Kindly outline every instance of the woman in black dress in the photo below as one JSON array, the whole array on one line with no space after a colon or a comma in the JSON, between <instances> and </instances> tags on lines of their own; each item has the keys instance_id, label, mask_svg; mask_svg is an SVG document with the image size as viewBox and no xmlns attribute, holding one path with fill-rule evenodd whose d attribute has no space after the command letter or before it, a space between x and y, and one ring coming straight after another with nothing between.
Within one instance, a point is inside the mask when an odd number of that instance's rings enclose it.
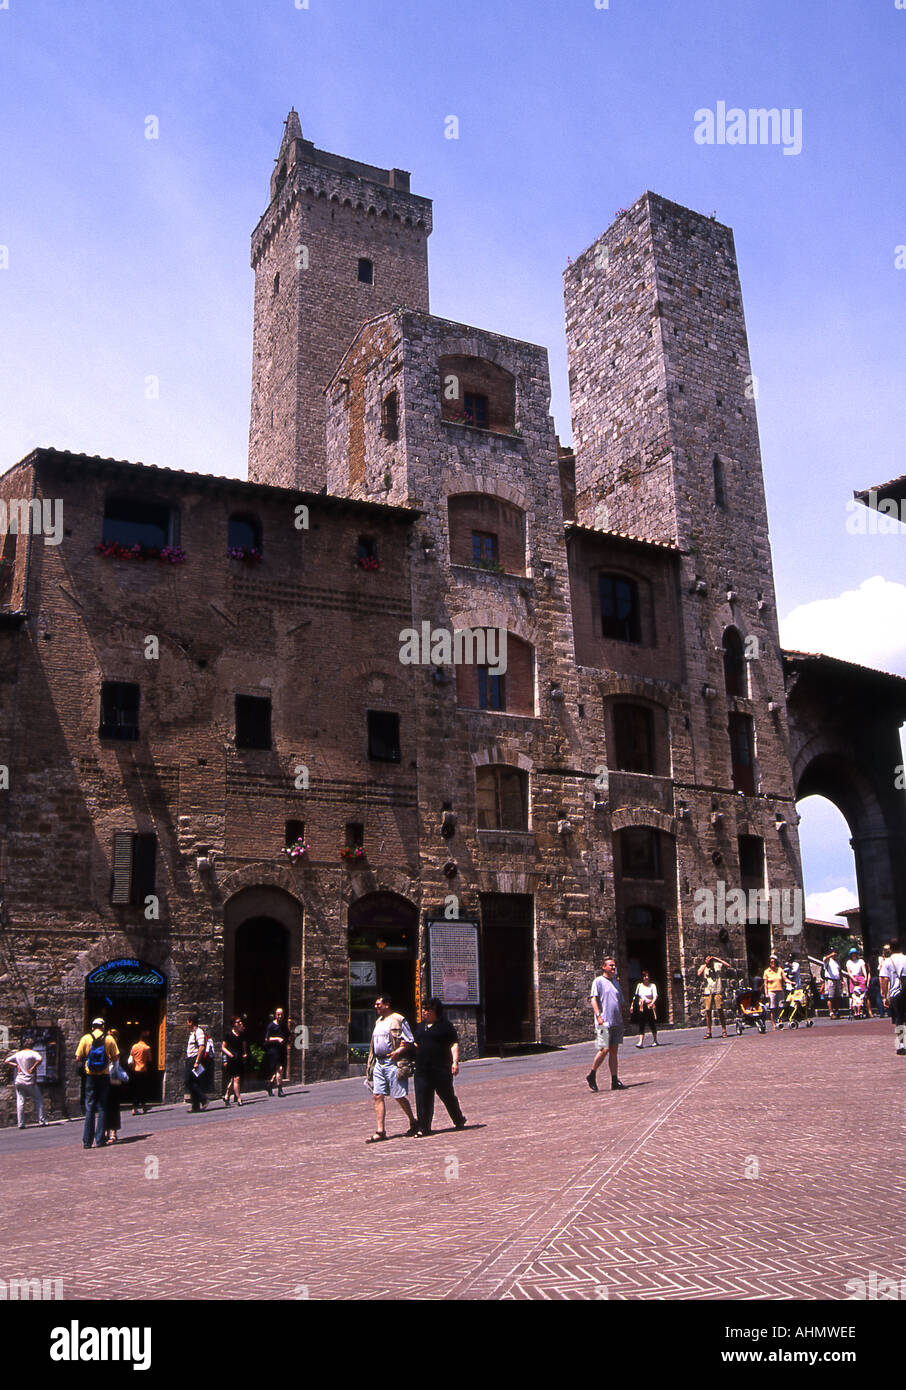
<instances>
[{"instance_id":1,"label":"woman in black dress","mask_svg":"<svg viewBox=\"0 0 906 1390\"><path fill-rule=\"evenodd\" d=\"M244 1072L248 1054L248 1044L244 1035L245 1029L243 1019L237 1015L233 1021L231 1030L222 1041L221 1050L226 1076L226 1091L223 1098L225 1105L229 1106L231 1095L235 1097L236 1104L242 1105L241 1092L241 1082Z\"/></svg>"},{"instance_id":2,"label":"woman in black dress","mask_svg":"<svg viewBox=\"0 0 906 1390\"><path fill-rule=\"evenodd\" d=\"M459 1072L459 1039L455 1028L443 1014L443 1005L439 998L433 997L425 1004L423 1021L415 1028L414 1037L417 1047L414 1078L419 1137L431 1134L436 1095L441 1099L456 1129L464 1129L466 1122L454 1090L453 1079Z\"/></svg>"},{"instance_id":3,"label":"woman in black dress","mask_svg":"<svg viewBox=\"0 0 906 1390\"><path fill-rule=\"evenodd\" d=\"M271 1077L266 1083L267 1095L271 1095L276 1084L278 1097L284 1095L282 1085L286 1063L286 1059L289 1031L282 1008L277 1008L273 1019L268 1026L264 1041L266 1057L266 1071Z\"/></svg>"}]
</instances>

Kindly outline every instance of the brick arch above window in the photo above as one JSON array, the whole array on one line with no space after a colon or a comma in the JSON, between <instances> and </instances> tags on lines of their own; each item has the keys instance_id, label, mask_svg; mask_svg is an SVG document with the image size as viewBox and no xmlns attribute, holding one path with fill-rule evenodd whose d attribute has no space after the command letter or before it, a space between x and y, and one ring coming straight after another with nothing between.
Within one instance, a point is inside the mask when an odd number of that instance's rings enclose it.
<instances>
[{"instance_id":1,"label":"brick arch above window","mask_svg":"<svg viewBox=\"0 0 906 1390\"><path fill-rule=\"evenodd\" d=\"M675 837L676 833L676 822L675 818L652 807L634 807L630 808L619 808L611 813L611 827L614 833L627 828L643 827L658 830Z\"/></svg>"},{"instance_id":2,"label":"brick arch above window","mask_svg":"<svg viewBox=\"0 0 906 1390\"><path fill-rule=\"evenodd\" d=\"M618 676L599 683L600 694L605 701L615 698L625 697L669 709L673 701L673 692L667 690L658 683L634 676Z\"/></svg>"},{"instance_id":3,"label":"brick arch above window","mask_svg":"<svg viewBox=\"0 0 906 1390\"><path fill-rule=\"evenodd\" d=\"M493 746L470 754L474 768L491 764L501 764L513 766L530 773L533 769L533 760L529 756L517 751L491 745Z\"/></svg>"},{"instance_id":4,"label":"brick arch above window","mask_svg":"<svg viewBox=\"0 0 906 1390\"><path fill-rule=\"evenodd\" d=\"M451 491L447 497L471 493L488 494L508 502L529 515L531 508L530 497L523 489L503 478L489 477L480 474L462 473L457 475L455 492Z\"/></svg>"}]
</instances>

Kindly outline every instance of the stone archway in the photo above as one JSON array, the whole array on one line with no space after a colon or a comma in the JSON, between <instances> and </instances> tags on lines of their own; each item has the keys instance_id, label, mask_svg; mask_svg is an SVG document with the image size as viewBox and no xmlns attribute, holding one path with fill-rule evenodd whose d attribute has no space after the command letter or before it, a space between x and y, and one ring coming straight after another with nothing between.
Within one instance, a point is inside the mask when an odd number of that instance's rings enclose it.
<instances>
[{"instance_id":1,"label":"stone archway","mask_svg":"<svg viewBox=\"0 0 906 1390\"><path fill-rule=\"evenodd\" d=\"M231 1017L235 1012L246 1016L249 1043L260 1047L269 1016L276 1007L283 1007L292 1028L305 1018L302 976L302 903L282 887L260 883L242 887L226 900L224 911L224 1005L223 1030L227 1031ZM298 1079L301 1051L290 1047L288 1079Z\"/></svg>"},{"instance_id":2,"label":"stone archway","mask_svg":"<svg viewBox=\"0 0 906 1390\"><path fill-rule=\"evenodd\" d=\"M906 923L906 800L902 786L902 755L898 730L906 718L906 680L828 657L787 652L784 656L789 721L790 755L797 800L813 795L823 795L839 809L850 828L860 903L864 948L875 956L883 942L900 935L900 923Z\"/></svg>"}]
</instances>

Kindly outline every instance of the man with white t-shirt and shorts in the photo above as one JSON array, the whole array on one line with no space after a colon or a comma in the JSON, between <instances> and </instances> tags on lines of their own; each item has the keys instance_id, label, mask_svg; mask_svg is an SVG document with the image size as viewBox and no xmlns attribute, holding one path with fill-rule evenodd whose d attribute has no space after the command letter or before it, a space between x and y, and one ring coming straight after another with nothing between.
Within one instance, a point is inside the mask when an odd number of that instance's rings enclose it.
<instances>
[{"instance_id":1,"label":"man with white t-shirt and shorts","mask_svg":"<svg viewBox=\"0 0 906 1390\"><path fill-rule=\"evenodd\" d=\"M836 949L832 949L823 959L825 974L825 999L827 1003L830 1019L835 1020L839 1017L840 1002L842 997L841 970L837 957Z\"/></svg>"},{"instance_id":2,"label":"man with white t-shirt and shorts","mask_svg":"<svg viewBox=\"0 0 906 1390\"><path fill-rule=\"evenodd\" d=\"M883 1002L888 1009L895 1029L896 1051L897 1056L906 1056L906 956L899 950L898 943L892 942L890 955L886 957L882 966L880 982Z\"/></svg>"},{"instance_id":3,"label":"man with white t-shirt and shorts","mask_svg":"<svg viewBox=\"0 0 906 1390\"><path fill-rule=\"evenodd\" d=\"M602 974L595 979L591 988L590 999L595 1017L595 1038L598 1050L586 1079L590 1090L598 1092L596 1074L604 1059L608 1057L612 1091L626 1088L618 1078L618 1049L624 1038L623 1007L622 992L616 980L616 963L613 957L607 957L602 964Z\"/></svg>"}]
</instances>

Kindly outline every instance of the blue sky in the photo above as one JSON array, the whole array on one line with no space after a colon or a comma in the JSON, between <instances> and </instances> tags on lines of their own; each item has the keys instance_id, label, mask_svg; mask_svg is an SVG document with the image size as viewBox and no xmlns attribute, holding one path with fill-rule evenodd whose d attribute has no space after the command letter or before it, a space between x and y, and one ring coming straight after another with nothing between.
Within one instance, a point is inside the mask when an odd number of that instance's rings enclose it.
<instances>
[{"instance_id":1,"label":"blue sky","mask_svg":"<svg viewBox=\"0 0 906 1390\"><path fill-rule=\"evenodd\" d=\"M250 379L252 281L247 239L263 209L285 114L295 104L306 136L322 148L413 173L412 189L435 200L430 258L433 312L544 344L550 349L556 428L569 439L561 276L564 266L648 187L734 226L753 359L780 612L787 644L825 650L906 674L906 535L847 535L845 507L852 489L904 473L906 270L895 270L895 247L906 242L904 194L906 15L892 0L685 0L611 0L607 10L588 0L317 0L193 1L187 5L9 0L0 13L0 244L9 247L9 269L0 272L0 318L5 346L0 469L40 444L240 476L245 473ZM718 103L802 109L803 150L793 157L776 147L700 146L693 141L694 111ZM803 827L808 887L829 891L852 882L851 856L834 814L822 821L810 808ZM460 139L444 139L445 117L459 116ZM159 399L144 399L148 376L160 378ZM144 138L149 115L159 120L159 139Z\"/></svg>"}]
</instances>

